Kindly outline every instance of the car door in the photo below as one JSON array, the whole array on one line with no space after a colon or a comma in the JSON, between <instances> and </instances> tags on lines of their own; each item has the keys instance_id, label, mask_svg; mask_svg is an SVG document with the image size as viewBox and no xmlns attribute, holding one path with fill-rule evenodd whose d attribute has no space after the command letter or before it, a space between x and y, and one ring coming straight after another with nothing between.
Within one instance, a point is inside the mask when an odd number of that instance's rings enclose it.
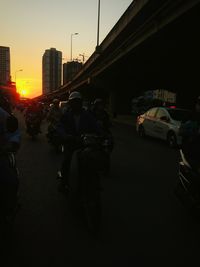
<instances>
[{"instance_id":1,"label":"car door","mask_svg":"<svg viewBox=\"0 0 200 267\"><path fill-rule=\"evenodd\" d=\"M146 112L145 119L143 123L143 126L145 130L145 132L147 135L154 136L154 132L153 129L154 125L155 117L157 110L157 108L154 108L150 109L150 110Z\"/></svg>"},{"instance_id":2,"label":"car door","mask_svg":"<svg viewBox=\"0 0 200 267\"><path fill-rule=\"evenodd\" d=\"M156 119L153 127L154 135L154 136L158 138L163 139L165 140L168 132L170 120L170 117L167 111L163 108L159 108L156 114Z\"/></svg>"}]
</instances>

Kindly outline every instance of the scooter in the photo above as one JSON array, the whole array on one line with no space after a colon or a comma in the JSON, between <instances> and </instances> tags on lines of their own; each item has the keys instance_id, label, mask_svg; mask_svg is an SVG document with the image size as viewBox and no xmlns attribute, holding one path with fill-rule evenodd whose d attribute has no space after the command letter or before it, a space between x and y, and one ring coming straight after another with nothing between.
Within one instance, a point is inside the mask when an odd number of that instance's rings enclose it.
<instances>
[{"instance_id":1,"label":"scooter","mask_svg":"<svg viewBox=\"0 0 200 267\"><path fill-rule=\"evenodd\" d=\"M69 178L69 187L67 193L73 210L79 210L82 215L83 222L85 223L90 233L94 235L98 233L100 229L102 212L101 196L101 192L103 189L101 185L101 179L104 173L108 171L110 165L107 161L110 157L105 157L108 152L109 141L105 139L105 137L98 136L86 134L81 136L80 145L78 149L74 151L71 162ZM60 171L58 177L61 179L62 175Z\"/></svg>"},{"instance_id":2,"label":"scooter","mask_svg":"<svg viewBox=\"0 0 200 267\"><path fill-rule=\"evenodd\" d=\"M27 133L32 137L33 140L40 132L40 119L34 114L30 114L26 120Z\"/></svg>"}]
</instances>

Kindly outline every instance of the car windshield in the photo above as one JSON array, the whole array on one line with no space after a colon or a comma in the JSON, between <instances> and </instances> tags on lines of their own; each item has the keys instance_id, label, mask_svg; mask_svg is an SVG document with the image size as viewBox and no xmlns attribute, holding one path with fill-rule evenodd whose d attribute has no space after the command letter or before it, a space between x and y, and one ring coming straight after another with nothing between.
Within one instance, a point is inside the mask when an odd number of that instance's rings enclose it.
<instances>
[{"instance_id":1,"label":"car windshield","mask_svg":"<svg viewBox=\"0 0 200 267\"><path fill-rule=\"evenodd\" d=\"M187 110L172 109L168 109L168 111L172 119L179 121L183 121L184 122L190 119L192 114L191 111Z\"/></svg>"}]
</instances>

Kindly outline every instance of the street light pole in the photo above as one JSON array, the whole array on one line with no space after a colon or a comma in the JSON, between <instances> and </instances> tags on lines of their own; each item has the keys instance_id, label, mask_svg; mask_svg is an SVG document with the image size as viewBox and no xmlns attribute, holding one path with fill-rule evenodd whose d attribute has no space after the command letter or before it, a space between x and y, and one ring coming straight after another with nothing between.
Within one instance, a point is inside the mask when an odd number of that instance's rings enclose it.
<instances>
[{"instance_id":1,"label":"street light pole","mask_svg":"<svg viewBox=\"0 0 200 267\"><path fill-rule=\"evenodd\" d=\"M97 48L99 45L99 34L100 20L100 0L98 0L98 17L97 30Z\"/></svg>"},{"instance_id":2,"label":"street light pole","mask_svg":"<svg viewBox=\"0 0 200 267\"><path fill-rule=\"evenodd\" d=\"M74 35L78 35L78 33L72 33L71 36L71 62L72 60L72 36Z\"/></svg>"}]
</instances>

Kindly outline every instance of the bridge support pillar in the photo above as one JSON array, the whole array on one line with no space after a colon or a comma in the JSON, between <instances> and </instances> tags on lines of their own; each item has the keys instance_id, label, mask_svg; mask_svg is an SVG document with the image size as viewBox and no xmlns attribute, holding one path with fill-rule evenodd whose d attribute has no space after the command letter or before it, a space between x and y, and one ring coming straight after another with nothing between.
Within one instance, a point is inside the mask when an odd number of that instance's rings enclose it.
<instances>
[{"instance_id":1,"label":"bridge support pillar","mask_svg":"<svg viewBox=\"0 0 200 267\"><path fill-rule=\"evenodd\" d=\"M117 116L118 111L117 106L117 93L115 91L111 91L110 93L109 102L109 111L110 113L113 117L114 118L118 117Z\"/></svg>"},{"instance_id":2,"label":"bridge support pillar","mask_svg":"<svg viewBox=\"0 0 200 267\"><path fill-rule=\"evenodd\" d=\"M128 93L122 90L122 91L115 90L117 91L112 90L111 92L110 90L109 103L109 107L110 113L114 116L112 117L117 117L117 115L126 115L131 113L131 98Z\"/></svg>"}]
</instances>

